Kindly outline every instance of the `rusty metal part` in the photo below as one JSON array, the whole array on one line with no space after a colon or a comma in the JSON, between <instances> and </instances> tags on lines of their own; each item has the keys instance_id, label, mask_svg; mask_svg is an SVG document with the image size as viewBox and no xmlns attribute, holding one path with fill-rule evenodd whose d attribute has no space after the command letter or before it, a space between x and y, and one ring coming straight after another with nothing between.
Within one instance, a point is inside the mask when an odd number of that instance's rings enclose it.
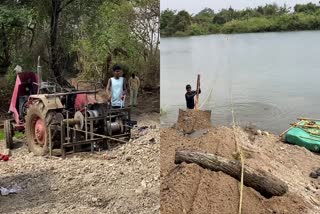
<instances>
[{"instance_id":1,"label":"rusty metal part","mask_svg":"<svg viewBox=\"0 0 320 214\"><path fill-rule=\"evenodd\" d=\"M64 118L62 113L58 112L59 113L56 113L51 124L60 124L61 122Z\"/></svg>"},{"instance_id":2,"label":"rusty metal part","mask_svg":"<svg viewBox=\"0 0 320 214\"><path fill-rule=\"evenodd\" d=\"M87 110L88 117L91 118L98 117L99 116L99 112L96 110Z\"/></svg>"},{"instance_id":3,"label":"rusty metal part","mask_svg":"<svg viewBox=\"0 0 320 214\"><path fill-rule=\"evenodd\" d=\"M79 111L77 111L74 116L74 119L79 121L79 123L75 124L75 128L77 129L81 129L82 130L84 126L84 115Z\"/></svg>"},{"instance_id":4,"label":"rusty metal part","mask_svg":"<svg viewBox=\"0 0 320 214\"><path fill-rule=\"evenodd\" d=\"M41 70L40 60L40 56L38 56L37 72L38 76L38 95L40 92L42 81L42 70L41 72L42 68Z\"/></svg>"},{"instance_id":5,"label":"rusty metal part","mask_svg":"<svg viewBox=\"0 0 320 214\"><path fill-rule=\"evenodd\" d=\"M86 107L84 106L88 106L88 105L97 103L96 98L94 98L90 95L86 94L77 94L76 97L74 105L74 108L77 110L82 110Z\"/></svg>"},{"instance_id":6,"label":"rusty metal part","mask_svg":"<svg viewBox=\"0 0 320 214\"><path fill-rule=\"evenodd\" d=\"M61 126L57 125L50 125L49 128L49 136L51 136L52 129L53 130L58 131L60 132L61 140L61 146L62 158L66 158L66 148L71 147L75 148L75 146L86 144L91 144L91 151L93 152L94 147L93 146L94 143L100 142L107 143L107 140L111 140L116 141L120 143L126 143L128 142L115 137L107 136L95 133L90 132L89 135L90 135L90 139L84 139L80 140L81 135L82 136L87 132L85 131L73 128L69 128L70 132L73 133L73 137L70 139L66 139L66 131L67 131L66 127L66 123L61 123ZM51 145L51 138L49 141L49 145ZM51 153L51 147L49 147L50 151L50 155Z\"/></svg>"},{"instance_id":7,"label":"rusty metal part","mask_svg":"<svg viewBox=\"0 0 320 214\"><path fill-rule=\"evenodd\" d=\"M42 102L46 110L46 111L56 109L63 109L64 107L61 102L60 98L58 97L45 97L47 96L43 94L39 94L37 95L30 95L29 97L29 101L36 102ZM45 111L44 113L46 113Z\"/></svg>"},{"instance_id":8,"label":"rusty metal part","mask_svg":"<svg viewBox=\"0 0 320 214\"><path fill-rule=\"evenodd\" d=\"M79 91L75 91L67 92L59 93L47 94L43 95L47 98L52 97L56 97L68 95L77 94L94 94L98 92L97 90L83 90Z\"/></svg>"},{"instance_id":9,"label":"rusty metal part","mask_svg":"<svg viewBox=\"0 0 320 214\"><path fill-rule=\"evenodd\" d=\"M35 120L35 122L34 135L36 139L35 139L38 144L43 145L45 144L46 132L46 126L44 121L39 117Z\"/></svg>"},{"instance_id":10,"label":"rusty metal part","mask_svg":"<svg viewBox=\"0 0 320 214\"><path fill-rule=\"evenodd\" d=\"M113 134L114 133L119 133L117 132L123 133L124 131L124 127L122 119L119 117L117 117L115 121L116 122L111 122L110 124L110 128Z\"/></svg>"},{"instance_id":11,"label":"rusty metal part","mask_svg":"<svg viewBox=\"0 0 320 214\"><path fill-rule=\"evenodd\" d=\"M72 118L68 119L65 119L62 121L64 125L75 126L75 125L79 125L80 124L80 120Z\"/></svg>"},{"instance_id":12,"label":"rusty metal part","mask_svg":"<svg viewBox=\"0 0 320 214\"><path fill-rule=\"evenodd\" d=\"M104 135L100 135L100 134L93 133L93 135L97 137L104 138L116 141L122 143L126 143L128 142L117 138ZM76 130L80 132L84 132L86 131L80 130ZM72 130L74 130L74 128L69 128Z\"/></svg>"},{"instance_id":13,"label":"rusty metal part","mask_svg":"<svg viewBox=\"0 0 320 214\"><path fill-rule=\"evenodd\" d=\"M4 128L5 136L6 146L8 149L12 149L13 147L13 130L12 125L10 121L11 120L5 120L4 123Z\"/></svg>"},{"instance_id":14,"label":"rusty metal part","mask_svg":"<svg viewBox=\"0 0 320 214\"><path fill-rule=\"evenodd\" d=\"M63 119L61 123L54 125L50 125L49 132L50 137L53 132L57 132L59 137L59 142L62 154L62 158L66 156L66 152L72 152L69 148L73 148L73 152L76 152L80 145L84 145L86 144L91 146L91 151L93 152L96 146L108 146L110 142L127 143L127 140L130 135L130 127L128 127L127 122L130 121L130 109L126 108L120 109L111 109L99 104L94 106L85 106L83 111L77 111L72 118L68 118L68 110L66 115L66 119Z\"/></svg>"},{"instance_id":15,"label":"rusty metal part","mask_svg":"<svg viewBox=\"0 0 320 214\"><path fill-rule=\"evenodd\" d=\"M124 129L123 128L122 122L118 121L115 122L108 122L108 129L109 129L111 133L116 133Z\"/></svg>"}]
</instances>

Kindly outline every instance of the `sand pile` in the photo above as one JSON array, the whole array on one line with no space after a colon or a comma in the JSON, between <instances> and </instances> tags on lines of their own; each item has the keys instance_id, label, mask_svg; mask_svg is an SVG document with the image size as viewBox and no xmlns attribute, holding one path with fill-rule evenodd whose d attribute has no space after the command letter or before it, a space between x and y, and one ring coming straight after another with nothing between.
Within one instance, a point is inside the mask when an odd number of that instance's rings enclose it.
<instances>
[{"instance_id":1,"label":"sand pile","mask_svg":"<svg viewBox=\"0 0 320 214\"><path fill-rule=\"evenodd\" d=\"M219 155L230 159L234 159L233 154L236 149L234 137L232 129L225 127L209 127L211 128L196 130L193 134L188 135L174 128L165 128L161 130L161 146L160 150L161 170L160 174L161 182L161 213L237 213L239 204L239 182L233 178L221 172L213 172L202 168L195 164L185 164L175 165L174 160L175 150L179 148L190 149L195 149ZM253 135L252 132L246 132L240 128L236 128L236 133L238 142L248 155L245 161L245 164L257 170L263 170L282 180L288 184L289 188L289 192L283 196L266 199L253 189L245 186L243 193L243 213L319 213L319 204L320 198L318 189L320 184L319 180L310 178L309 173L317 167L320 162L320 157L301 147L285 144L279 141L277 137L273 135L263 136ZM195 132L200 134L194 136Z\"/></svg>"},{"instance_id":2,"label":"sand pile","mask_svg":"<svg viewBox=\"0 0 320 214\"><path fill-rule=\"evenodd\" d=\"M191 133L195 131L203 128L207 128L211 126L211 111L200 111L188 110L190 109L185 110L179 109L179 114L177 123L175 126L178 130L182 131L185 133Z\"/></svg>"}]
</instances>

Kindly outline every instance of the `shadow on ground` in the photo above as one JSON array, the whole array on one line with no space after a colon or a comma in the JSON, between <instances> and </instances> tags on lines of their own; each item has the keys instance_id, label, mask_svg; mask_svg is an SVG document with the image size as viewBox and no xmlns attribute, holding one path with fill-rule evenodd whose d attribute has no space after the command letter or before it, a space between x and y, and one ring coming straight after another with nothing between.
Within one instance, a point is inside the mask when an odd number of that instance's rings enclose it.
<instances>
[{"instance_id":1,"label":"shadow on ground","mask_svg":"<svg viewBox=\"0 0 320 214\"><path fill-rule=\"evenodd\" d=\"M5 196L0 196L0 213L8 213L12 212L21 213L18 211L29 209L49 202L54 203L55 197L51 190L49 173L46 171L41 171L34 173L18 174L11 176L0 176L0 187L9 188L15 185L19 186L21 189L18 193Z\"/></svg>"}]
</instances>

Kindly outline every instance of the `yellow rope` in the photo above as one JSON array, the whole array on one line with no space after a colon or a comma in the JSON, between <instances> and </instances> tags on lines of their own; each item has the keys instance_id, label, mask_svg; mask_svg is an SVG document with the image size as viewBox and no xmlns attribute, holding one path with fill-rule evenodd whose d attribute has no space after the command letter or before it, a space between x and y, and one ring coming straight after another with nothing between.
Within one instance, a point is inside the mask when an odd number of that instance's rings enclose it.
<instances>
[{"instance_id":1,"label":"yellow rope","mask_svg":"<svg viewBox=\"0 0 320 214\"><path fill-rule=\"evenodd\" d=\"M242 150L240 154L241 162L241 179L240 194L239 209L239 214L243 213L242 212L242 208L243 194L243 188L244 172L244 161L242 152Z\"/></svg>"},{"instance_id":2,"label":"yellow rope","mask_svg":"<svg viewBox=\"0 0 320 214\"><path fill-rule=\"evenodd\" d=\"M230 101L232 117L232 125L233 133L235 141L236 147L236 152L240 154L241 168L241 173L240 190L239 208L239 209L238 213L241 214L242 212L243 193L243 189L244 171L244 160L243 153L238 143L236 135L236 128L234 112L233 106L232 91L232 81L230 80ZM229 37L226 37L227 41L229 40ZM230 77L232 78L232 71ZM229 62L229 57L227 59ZM229 64L229 63L230 62L226 63Z\"/></svg>"},{"instance_id":3,"label":"yellow rope","mask_svg":"<svg viewBox=\"0 0 320 214\"><path fill-rule=\"evenodd\" d=\"M241 174L240 191L239 208L239 212L237 213L241 214L242 213L242 209L243 193L243 189L244 171L244 162L243 153L238 143L236 136L235 129L236 129L234 113L232 102L232 96L231 99L231 106L232 120L233 118L232 125L233 131L236 147L237 153L241 154L240 155L241 167Z\"/></svg>"}]
</instances>

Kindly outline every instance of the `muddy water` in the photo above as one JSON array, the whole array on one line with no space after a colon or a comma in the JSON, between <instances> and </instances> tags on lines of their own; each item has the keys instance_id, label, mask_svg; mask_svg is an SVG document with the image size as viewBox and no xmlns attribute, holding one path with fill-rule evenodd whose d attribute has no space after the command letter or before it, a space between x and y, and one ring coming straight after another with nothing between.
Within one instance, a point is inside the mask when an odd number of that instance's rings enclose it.
<instances>
[{"instance_id":1,"label":"muddy water","mask_svg":"<svg viewBox=\"0 0 320 214\"><path fill-rule=\"evenodd\" d=\"M215 35L179 38L162 38L161 43L161 106L163 113L160 121L164 127L173 124L177 118L178 108L185 108L184 92L186 83L195 87L197 74L201 74L201 88L203 92L200 97L200 104L202 108L212 110L212 123L218 125L228 125L232 122L231 109L231 102L235 112L236 122L242 125L250 124L278 134L288 127L289 123L294 122L296 118L301 116L306 117L320 118L320 31L311 31L307 32L269 33L226 35Z\"/></svg>"}]
</instances>

